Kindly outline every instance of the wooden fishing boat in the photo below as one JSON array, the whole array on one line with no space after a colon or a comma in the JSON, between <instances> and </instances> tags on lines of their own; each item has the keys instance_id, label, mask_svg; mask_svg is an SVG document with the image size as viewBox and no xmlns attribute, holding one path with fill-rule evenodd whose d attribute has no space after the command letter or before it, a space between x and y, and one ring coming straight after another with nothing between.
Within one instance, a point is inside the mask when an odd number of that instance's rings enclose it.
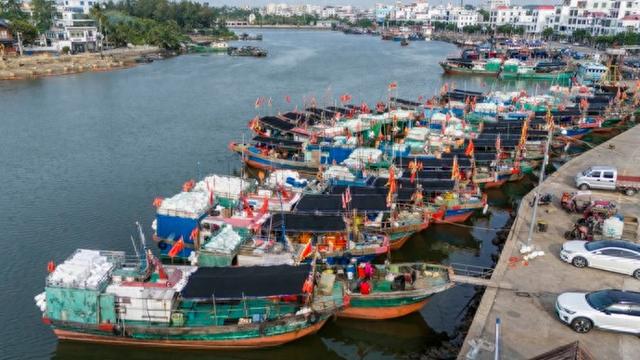
<instances>
[{"instance_id":1,"label":"wooden fishing boat","mask_svg":"<svg viewBox=\"0 0 640 360\"><path fill-rule=\"evenodd\" d=\"M236 349L251 349L278 346L316 332L342 305L341 293L331 297L324 296L316 300L313 279L315 268L309 265L292 266L232 267L222 268L162 265L148 250L129 264L124 253L88 250L79 250L48 275L45 291L35 298L43 314L42 321L51 327L60 340L87 342L109 345L217 350Z\"/></svg>"},{"instance_id":2,"label":"wooden fishing boat","mask_svg":"<svg viewBox=\"0 0 640 360\"><path fill-rule=\"evenodd\" d=\"M383 320L401 317L417 311L423 308L434 294L444 291L455 285L451 280L453 273L452 269L446 266L421 263L400 263L387 265L373 265L373 276L367 280L362 278L356 279L342 279L345 286L345 293L349 300L349 304L338 313L338 317L376 320ZM362 283L369 282L370 293L363 293Z\"/></svg>"}]
</instances>

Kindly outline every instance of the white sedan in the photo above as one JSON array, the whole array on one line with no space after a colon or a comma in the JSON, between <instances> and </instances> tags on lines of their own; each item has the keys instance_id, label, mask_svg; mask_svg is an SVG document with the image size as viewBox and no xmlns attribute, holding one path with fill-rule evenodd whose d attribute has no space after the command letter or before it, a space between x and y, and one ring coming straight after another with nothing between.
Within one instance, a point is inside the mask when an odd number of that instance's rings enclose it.
<instances>
[{"instance_id":1,"label":"white sedan","mask_svg":"<svg viewBox=\"0 0 640 360\"><path fill-rule=\"evenodd\" d=\"M640 292L613 290L601 290L588 293L582 293L572 292L560 294L557 299L555 309L560 320L567 324L575 331L581 333L586 333L595 327L615 331L640 334Z\"/></svg>"},{"instance_id":2,"label":"white sedan","mask_svg":"<svg viewBox=\"0 0 640 360\"><path fill-rule=\"evenodd\" d=\"M560 253L560 258L564 261L570 263L579 268L588 267L598 268L604 270L630 275L640 280L640 245L628 241L618 240L610 240L594 241L590 242L574 240L565 242Z\"/></svg>"}]
</instances>

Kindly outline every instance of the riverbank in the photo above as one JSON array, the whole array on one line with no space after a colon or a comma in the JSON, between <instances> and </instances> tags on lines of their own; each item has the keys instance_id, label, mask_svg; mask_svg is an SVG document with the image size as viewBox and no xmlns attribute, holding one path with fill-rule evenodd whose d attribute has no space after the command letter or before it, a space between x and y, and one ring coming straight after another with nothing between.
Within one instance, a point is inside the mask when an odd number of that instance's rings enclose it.
<instances>
[{"instance_id":1,"label":"riverbank","mask_svg":"<svg viewBox=\"0 0 640 360\"><path fill-rule=\"evenodd\" d=\"M324 30L322 31L332 30L331 27L318 26L312 25L286 25L236 25L228 27L232 30L235 29L271 29L269 30L278 29L287 29L292 30L290 29L309 30Z\"/></svg>"},{"instance_id":2,"label":"riverbank","mask_svg":"<svg viewBox=\"0 0 640 360\"><path fill-rule=\"evenodd\" d=\"M108 71L126 68L136 65L138 59L161 56L165 52L157 47L145 46L143 47L125 48L109 50L102 53L87 53L72 55L62 55L58 56L47 54L17 57L10 57L4 60L0 60L0 80L14 80L31 79L88 72L95 72Z\"/></svg>"},{"instance_id":3,"label":"riverbank","mask_svg":"<svg viewBox=\"0 0 640 360\"><path fill-rule=\"evenodd\" d=\"M530 192L522 201L515 220L491 280L497 284L510 284L514 290L487 287L458 357L464 360L471 350L470 342L486 344L480 350L475 359L493 359L493 348L496 318L501 320L500 347L502 359L527 359L561 346L577 341L597 359L632 359L640 350L640 339L632 335L594 330L586 334L578 334L558 320L555 311L555 301L558 294L569 291L590 291L611 288L640 291L640 281L629 276L592 269L578 269L560 260L559 252L564 241L563 234L577 219L577 215L564 213L557 201L564 191L575 191L573 179L576 173L589 166L601 164L615 166L622 172L634 172L634 166L640 157L637 141L640 136L640 126L636 126L570 161L543 182L540 192L553 194L555 200L552 205L540 207L537 218L550 224L546 233L534 232L532 243L536 249L544 251L546 255L534 259L526 264L521 260L520 248L527 240L532 208L528 205L534 191ZM612 200L617 204L619 213L630 216L640 216L640 205L637 197L628 197L615 192L594 191L593 198Z\"/></svg>"}]
</instances>

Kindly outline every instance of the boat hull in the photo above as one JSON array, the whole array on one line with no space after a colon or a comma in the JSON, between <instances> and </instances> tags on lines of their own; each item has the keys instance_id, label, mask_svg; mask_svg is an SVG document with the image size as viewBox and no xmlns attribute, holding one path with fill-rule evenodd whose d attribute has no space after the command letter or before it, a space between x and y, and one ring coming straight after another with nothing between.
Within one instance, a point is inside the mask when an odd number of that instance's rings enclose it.
<instances>
[{"instance_id":1,"label":"boat hull","mask_svg":"<svg viewBox=\"0 0 640 360\"><path fill-rule=\"evenodd\" d=\"M461 223L466 221L472 216L476 209L474 208L465 208L461 209L447 209L444 216L444 219L440 220L435 220L436 223Z\"/></svg>"},{"instance_id":2,"label":"boat hull","mask_svg":"<svg viewBox=\"0 0 640 360\"><path fill-rule=\"evenodd\" d=\"M485 70L460 68L451 66L445 63L440 63L441 66L446 74L451 75L473 75L480 76L497 77L499 72L495 71Z\"/></svg>"},{"instance_id":3,"label":"boat hull","mask_svg":"<svg viewBox=\"0 0 640 360\"><path fill-rule=\"evenodd\" d=\"M312 325L293 331L275 335L259 337L222 340L190 340L140 339L136 338L111 335L102 335L55 328L54 331L55 335L61 340L65 341L84 342L108 345L144 347L188 349L213 350L230 350L255 349L279 346L296 340L316 332L326 323L327 317Z\"/></svg>"},{"instance_id":4,"label":"boat hull","mask_svg":"<svg viewBox=\"0 0 640 360\"><path fill-rule=\"evenodd\" d=\"M431 297L427 297L410 303L395 305L391 302L388 306L367 306L367 300L362 300L355 304L354 305L355 300L353 300L351 305L339 313L337 317L346 318L372 320L383 320L397 318L405 316L414 312L420 311L429 301ZM371 302L377 301L377 299L373 298Z\"/></svg>"}]
</instances>

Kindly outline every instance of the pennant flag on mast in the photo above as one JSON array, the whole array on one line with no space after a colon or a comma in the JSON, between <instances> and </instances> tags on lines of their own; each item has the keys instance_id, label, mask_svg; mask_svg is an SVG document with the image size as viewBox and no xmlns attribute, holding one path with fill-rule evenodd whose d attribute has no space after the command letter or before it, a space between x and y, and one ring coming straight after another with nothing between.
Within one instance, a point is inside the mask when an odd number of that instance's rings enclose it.
<instances>
[{"instance_id":1,"label":"pennant flag on mast","mask_svg":"<svg viewBox=\"0 0 640 360\"><path fill-rule=\"evenodd\" d=\"M312 252L311 236L309 239L302 251L300 256L300 260L303 260L309 256Z\"/></svg>"},{"instance_id":2,"label":"pennant flag on mast","mask_svg":"<svg viewBox=\"0 0 640 360\"><path fill-rule=\"evenodd\" d=\"M469 142L465 150L465 155L468 157L472 157L474 154L474 146L473 139L469 139Z\"/></svg>"},{"instance_id":3,"label":"pennant flag on mast","mask_svg":"<svg viewBox=\"0 0 640 360\"><path fill-rule=\"evenodd\" d=\"M392 81L394 82L389 83L388 88L389 91L397 89L397 81Z\"/></svg>"},{"instance_id":4,"label":"pennant flag on mast","mask_svg":"<svg viewBox=\"0 0 640 360\"><path fill-rule=\"evenodd\" d=\"M179 254L184 248L184 242L182 237L180 237L178 241L174 243L169 252L168 251L168 256L172 258L173 258Z\"/></svg>"},{"instance_id":5,"label":"pennant flag on mast","mask_svg":"<svg viewBox=\"0 0 640 360\"><path fill-rule=\"evenodd\" d=\"M460 178L460 172L458 162L458 157L456 156L455 155L453 159L452 172L452 180L459 180Z\"/></svg>"}]
</instances>

